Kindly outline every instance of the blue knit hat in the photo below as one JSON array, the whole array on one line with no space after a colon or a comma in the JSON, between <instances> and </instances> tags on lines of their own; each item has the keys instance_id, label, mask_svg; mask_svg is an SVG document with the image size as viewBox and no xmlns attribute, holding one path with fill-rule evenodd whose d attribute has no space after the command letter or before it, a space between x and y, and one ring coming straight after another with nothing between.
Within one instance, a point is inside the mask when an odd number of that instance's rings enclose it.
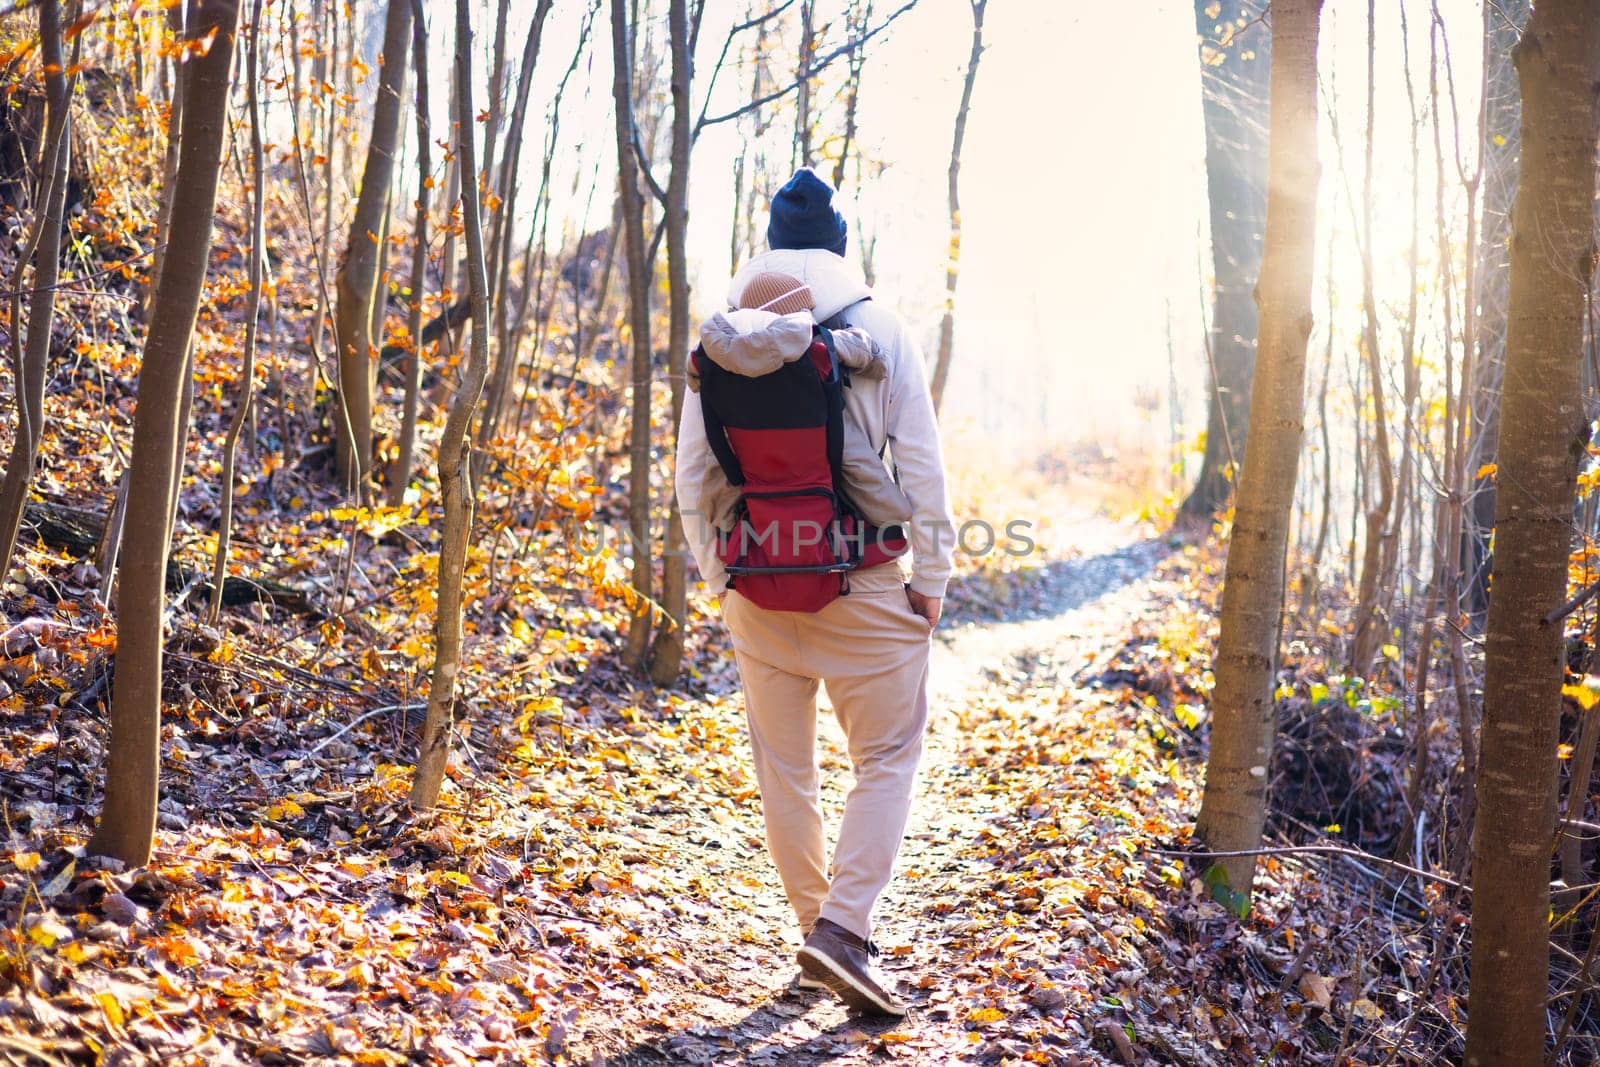
<instances>
[{"instance_id":1,"label":"blue knit hat","mask_svg":"<svg viewBox=\"0 0 1600 1067\"><path fill-rule=\"evenodd\" d=\"M846 251L848 228L846 221L831 205L835 190L810 168L802 168L772 198L768 237L771 249L825 249L843 257Z\"/></svg>"}]
</instances>

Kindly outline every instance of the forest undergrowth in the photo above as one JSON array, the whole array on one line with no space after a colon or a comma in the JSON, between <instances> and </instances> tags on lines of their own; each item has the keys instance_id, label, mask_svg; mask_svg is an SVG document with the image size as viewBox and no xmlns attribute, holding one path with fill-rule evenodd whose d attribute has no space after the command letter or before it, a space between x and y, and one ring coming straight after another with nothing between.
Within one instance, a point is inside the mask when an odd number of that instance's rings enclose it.
<instances>
[{"instance_id":1,"label":"forest undergrowth","mask_svg":"<svg viewBox=\"0 0 1600 1067\"><path fill-rule=\"evenodd\" d=\"M197 337L194 409L170 571L158 848L142 871L84 855L101 791L115 627L98 561L129 437L154 215L156 113L133 99L82 124L85 200L73 214L48 381L43 456L17 558L0 598L0 1058L17 1063L686 1063L957 1062L1070 1064L1438 1063L1461 1055L1467 942L1465 895L1437 870L1461 871L1462 841L1439 835L1460 787L1456 717L1415 718L1404 617L1369 678L1343 673L1350 581L1290 593L1269 848L1248 907L1185 862L1205 751L1223 560L1211 530L1187 543L1103 514L1094 501L1131 499L1118 465L1058 455L1005 482L958 469L954 495L962 515L1037 515L1038 554L963 560L936 651L936 712L921 804L881 923L888 970L905 981L914 1009L903 1023L864 1024L825 999L791 993L793 933L765 851L729 648L708 602L693 602L685 685L657 690L619 660L633 604L619 538L629 510L621 349L546 311L508 430L483 444L450 780L437 811L418 815L406 803L432 652L438 500L432 457L455 364L429 371L418 475L396 504L359 506L337 489L324 263L297 192L305 163L278 148L267 229L274 234L254 417L245 435L221 614L210 620L223 434L232 412L247 297L243 165L230 154ZM381 376L377 457L392 461L401 383L392 366ZM670 428L656 427L653 518L666 516ZM389 278L386 338L409 347L405 286ZM1558 982L1588 968L1566 933L1555 954ZM1436 757L1408 778L1406 733L1421 731ZM1585 998L1572 1010L1570 1053L1594 1027ZM826 756L836 808L844 760L836 735Z\"/></svg>"},{"instance_id":2,"label":"forest undergrowth","mask_svg":"<svg viewBox=\"0 0 1600 1067\"><path fill-rule=\"evenodd\" d=\"M34 605L6 637L4 942L0 1051L22 1062L413 1062L694 1063L949 1062L1112 1063L1379 1062L1391 1042L1409 1047L1397 1062L1425 1063L1456 1040L1456 1010L1446 991L1409 998L1429 948L1416 906L1443 908L1435 894L1313 854L1266 860L1253 907L1242 921L1181 861L1198 787L1219 562L1215 548L1136 537L1134 527L1062 507L1062 495L1034 503L1061 509L1037 558L963 574L935 663L936 712L922 802L881 924L888 968L912 994L913 1013L899 1025L862 1023L823 998L793 994L789 919L764 851L729 648L702 601L691 640L693 682L679 694L644 688L614 658L625 606L598 607L550 574L539 601L514 601L531 635L514 655L500 637L473 644L462 745L439 811L419 818L407 809L408 694L369 664L331 660L320 624L266 605L214 633L182 612L176 619L160 847L150 868L131 874L77 855L89 828L104 727L94 710L109 639L71 599L8 591L8 606ZM837 806L845 762L836 736L825 758ZM1334 838L1340 827L1307 825L1296 840ZM38 572L66 584L66 560Z\"/></svg>"}]
</instances>

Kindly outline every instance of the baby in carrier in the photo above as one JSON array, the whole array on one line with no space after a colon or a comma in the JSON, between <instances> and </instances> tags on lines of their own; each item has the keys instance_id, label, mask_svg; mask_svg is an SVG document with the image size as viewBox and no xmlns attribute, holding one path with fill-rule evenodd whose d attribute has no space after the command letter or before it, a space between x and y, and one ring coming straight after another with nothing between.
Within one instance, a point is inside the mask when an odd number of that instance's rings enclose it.
<instances>
[{"instance_id":1,"label":"baby in carrier","mask_svg":"<svg viewBox=\"0 0 1600 1067\"><path fill-rule=\"evenodd\" d=\"M814 341L818 324L813 314L815 303L810 287L786 274L768 272L755 275L740 294L740 307L715 314L701 326L700 342L705 356L726 371L752 378L763 376L806 356ZM911 503L895 482L864 432L847 410L844 416L840 489L870 525L885 528L910 521ZM849 376L866 379L883 379L887 370L879 345L863 330L838 323L831 335L838 362ZM700 498L706 507L706 521L724 535L734 529L740 494L719 464L711 464L706 471ZM696 364L691 360L688 387L699 392L700 378Z\"/></svg>"}]
</instances>

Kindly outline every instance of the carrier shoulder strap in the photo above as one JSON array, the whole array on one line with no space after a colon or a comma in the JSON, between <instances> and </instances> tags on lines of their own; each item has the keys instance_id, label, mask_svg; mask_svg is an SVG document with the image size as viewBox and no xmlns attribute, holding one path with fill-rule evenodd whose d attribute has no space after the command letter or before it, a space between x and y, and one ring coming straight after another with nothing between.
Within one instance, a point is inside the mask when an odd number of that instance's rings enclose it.
<instances>
[{"instance_id":1,"label":"carrier shoulder strap","mask_svg":"<svg viewBox=\"0 0 1600 1067\"><path fill-rule=\"evenodd\" d=\"M743 486L745 479L741 464L734 453L728 440L723 422L702 388L701 406L705 431L708 443L730 484L734 486ZM703 382L717 374L722 373L722 369L706 356L702 347L697 347L692 357Z\"/></svg>"},{"instance_id":2,"label":"carrier shoulder strap","mask_svg":"<svg viewBox=\"0 0 1600 1067\"><path fill-rule=\"evenodd\" d=\"M818 324L823 327L832 330L849 329L853 324L846 319L845 308ZM873 298L869 295L847 306L852 307L857 303L868 302Z\"/></svg>"}]
</instances>

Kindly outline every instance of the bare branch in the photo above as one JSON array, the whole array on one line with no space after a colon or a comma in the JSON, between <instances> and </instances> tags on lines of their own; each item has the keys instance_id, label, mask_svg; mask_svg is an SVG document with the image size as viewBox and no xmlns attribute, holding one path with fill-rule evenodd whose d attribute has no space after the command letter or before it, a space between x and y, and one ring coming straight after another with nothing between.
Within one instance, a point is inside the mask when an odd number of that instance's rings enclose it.
<instances>
[{"instance_id":1,"label":"bare branch","mask_svg":"<svg viewBox=\"0 0 1600 1067\"><path fill-rule=\"evenodd\" d=\"M641 173L653 196L660 202L665 204L667 197L666 192L654 176L650 162L643 146L637 122L632 122L631 127L631 136L633 151Z\"/></svg>"},{"instance_id":2,"label":"bare branch","mask_svg":"<svg viewBox=\"0 0 1600 1067\"><path fill-rule=\"evenodd\" d=\"M734 40L742 33L762 25L766 22L777 17L794 4L797 0L784 0L784 2L760 16L749 19L732 27L726 37L717 61L708 80L705 98L703 102L701 112L694 129L694 137L698 137L699 132L706 124L707 110L719 75L725 64L727 55ZM697 21L694 35L698 36L699 25Z\"/></svg>"},{"instance_id":3,"label":"bare branch","mask_svg":"<svg viewBox=\"0 0 1600 1067\"><path fill-rule=\"evenodd\" d=\"M805 81L815 76L838 59L848 55L888 29L895 21L915 7L920 0L907 0L878 26L870 30L859 37L840 46L809 66ZM801 78L788 85L756 99L732 111L708 118L703 116L696 124L695 135L705 128L737 119L785 97L798 90L801 84Z\"/></svg>"}]
</instances>

